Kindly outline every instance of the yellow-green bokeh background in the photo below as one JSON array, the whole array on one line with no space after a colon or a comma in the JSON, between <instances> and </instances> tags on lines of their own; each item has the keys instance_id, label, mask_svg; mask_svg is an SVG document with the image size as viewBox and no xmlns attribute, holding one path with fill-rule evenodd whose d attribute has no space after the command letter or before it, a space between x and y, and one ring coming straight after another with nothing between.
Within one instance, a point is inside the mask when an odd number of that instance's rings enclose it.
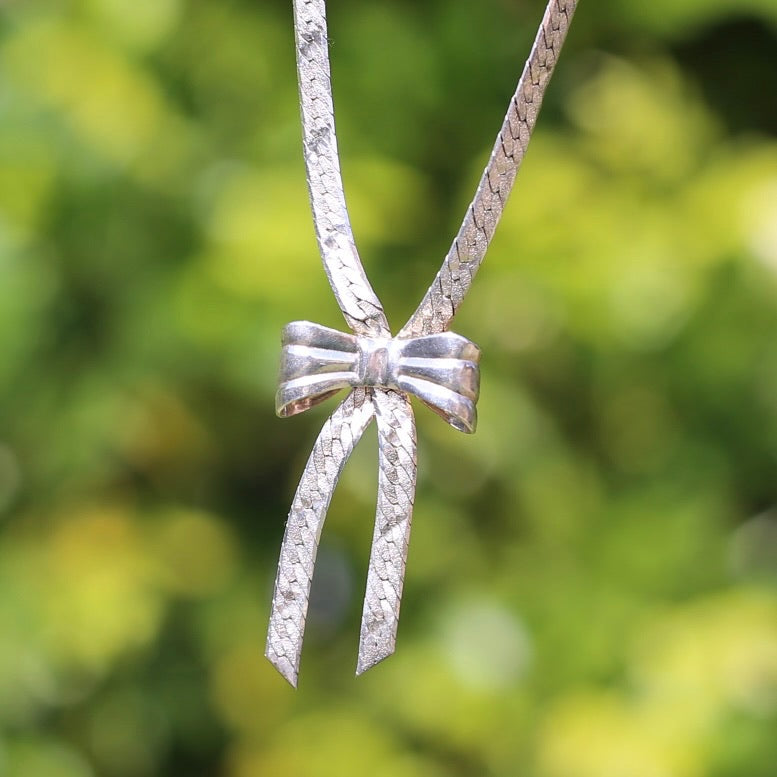
<instances>
[{"instance_id":1,"label":"yellow-green bokeh background","mask_svg":"<svg viewBox=\"0 0 777 777\"><path fill-rule=\"evenodd\" d=\"M454 326L484 348L479 431L461 436L419 407L419 486L397 654L356 681L353 673L376 484L374 432L365 439L345 471L324 533L298 692L292 691L263 658L264 631L284 517L306 456L331 404L285 422L274 418L273 399L280 327L298 317L343 326L316 254L301 157L289 2L274 0L8 0L0 5L0 776L21 777L777 777L777 0L582 0L524 168L487 260ZM331 0L330 20L337 114L347 196L362 257L395 327L409 315L433 276L464 212L542 12L542 0Z\"/></svg>"}]
</instances>

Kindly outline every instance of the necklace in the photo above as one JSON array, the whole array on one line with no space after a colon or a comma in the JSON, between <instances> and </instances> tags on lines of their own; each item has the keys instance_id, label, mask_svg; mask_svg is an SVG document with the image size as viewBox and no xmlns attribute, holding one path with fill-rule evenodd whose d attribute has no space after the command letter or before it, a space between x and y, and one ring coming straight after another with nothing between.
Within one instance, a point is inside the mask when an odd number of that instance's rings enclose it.
<instances>
[{"instance_id":1,"label":"necklace","mask_svg":"<svg viewBox=\"0 0 777 777\"><path fill-rule=\"evenodd\" d=\"M486 253L528 145L544 95L578 0L550 0L477 191L442 266L414 314L396 337L392 337L383 308L362 267L352 233L342 185L334 123L324 0L293 0L305 164L317 243L332 290L352 333L345 333L307 321L292 322L283 329L280 381L275 403L279 417L300 413L345 388L351 391L325 422L303 472L287 520L273 596L266 655L282 675L296 688L313 569L323 522L340 473L367 426L376 418L379 448L379 471L377 508L362 617L356 674L360 674L394 652L416 482L416 436L409 394L417 397L455 428L471 434L476 429L480 349L470 341L447 330Z\"/></svg>"}]
</instances>

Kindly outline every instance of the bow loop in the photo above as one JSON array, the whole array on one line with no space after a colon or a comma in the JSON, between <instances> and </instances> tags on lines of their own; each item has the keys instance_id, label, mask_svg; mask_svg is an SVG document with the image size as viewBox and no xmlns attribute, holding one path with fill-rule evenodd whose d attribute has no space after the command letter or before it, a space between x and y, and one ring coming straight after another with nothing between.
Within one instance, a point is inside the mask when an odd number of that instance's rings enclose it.
<instances>
[{"instance_id":1,"label":"bow loop","mask_svg":"<svg viewBox=\"0 0 777 777\"><path fill-rule=\"evenodd\" d=\"M389 338L357 336L307 321L298 321L287 325L283 330L280 382L276 398L276 412L283 417L297 414L328 398L343 388L372 387L394 390L415 395L455 428L468 433L474 432L476 424L476 404L479 392L479 348L468 339L451 332L408 338Z\"/></svg>"},{"instance_id":2,"label":"bow loop","mask_svg":"<svg viewBox=\"0 0 777 777\"><path fill-rule=\"evenodd\" d=\"M332 396L340 390L354 386L353 378L358 359L357 338L353 335L307 321L296 321L285 326L282 333L282 346L279 387L276 396L276 413L281 417L288 417L302 412Z\"/></svg>"},{"instance_id":3,"label":"bow loop","mask_svg":"<svg viewBox=\"0 0 777 777\"><path fill-rule=\"evenodd\" d=\"M416 396L457 430L472 434L476 429L477 419L476 405L479 395L479 369L480 349L466 338L451 332L434 334L399 340L403 345L397 384L399 389Z\"/></svg>"}]
</instances>

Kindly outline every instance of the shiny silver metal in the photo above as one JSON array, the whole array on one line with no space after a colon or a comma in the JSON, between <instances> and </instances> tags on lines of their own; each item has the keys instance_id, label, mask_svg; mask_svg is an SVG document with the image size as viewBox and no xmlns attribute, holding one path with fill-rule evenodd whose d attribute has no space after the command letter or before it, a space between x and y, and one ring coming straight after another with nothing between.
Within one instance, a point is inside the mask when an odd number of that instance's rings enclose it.
<instances>
[{"instance_id":1,"label":"shiny silver metal","mask_svg":"<svg viewBox=\"0 0 777 777\"><path fill-rule=\"evenodd\" d=\"M476 404L479 392L479 369L480 349L466 338L451 332L421 336L409 339L359 336L345 333L307 321L298 321L288 325L283 329L280 383L276 398L276 412L281 418L297 414L330 397L340 389L362 387L396 391L416 396L458 430L473 434L476 426Z\"/></svg>"},{"instance_id":2,"label":"shiny silver metal","mask_svg":"<svg viewBox=\"0 0 777 777\"><path fill-rule=\"evenodd\" d=\"M357 675L394 652L416 483L416 442L414 420L408 396L416 395L454 427L470 434L476 427L479 349L470 341L447 330L485 255L524 155L549 80L577 4L575 0L550 0L479 187L441 268L415 313L396 337L392 337L383 308L361 265L350 225L341 178L334 123L324 0L293 0L304 153L316 237L328 279L352 335L309 322L295 322L284 328L280 383L275 406L280 417L300 413L343 389L352 389L324 425L302 475L290 510L280 556L265 654L287 680L296 687L312 576L323 522L338 478L351 452L374 416L378 425L379 471L377 510L362 618Z\"/></svg>"}]
</instances>

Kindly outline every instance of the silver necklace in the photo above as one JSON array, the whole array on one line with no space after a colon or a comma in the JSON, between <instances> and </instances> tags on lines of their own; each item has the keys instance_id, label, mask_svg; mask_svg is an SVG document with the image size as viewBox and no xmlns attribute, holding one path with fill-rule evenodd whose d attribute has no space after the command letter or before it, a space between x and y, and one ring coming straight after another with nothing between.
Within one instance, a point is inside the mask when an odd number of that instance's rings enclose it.
<instances>
[{"instance_id":1,"label":"silver necklace","mask_svg":"<svg viewBox=\"0 0 777 777\"><path fill-rule=\"evenodd\" d=\"M447 330L486 253L528 145L544 95L578 0L550 0L477 191L438 273L412 317L393 338L383 308L366 275L357 252L344 197L335 132L324 0L293 0L305 164L317 241L329 283L352 333L345 333L307 321L292 322L283 329L280 383L276 398L276 412L283 417L302 412L345 388L351 391L325 422L302 475L289 514L276 577L266 649L267 657L284 677L296 688L312 576L321 531L334 488L347 459L372 419L376 418L379 444L379 479L376 517L361 624L357 674L362 673L394 652L416 483L416 443L414 418L408 395L415 395L459 431L475 432L480 350L471 341Z\"/></svg>"}]
</instances>

